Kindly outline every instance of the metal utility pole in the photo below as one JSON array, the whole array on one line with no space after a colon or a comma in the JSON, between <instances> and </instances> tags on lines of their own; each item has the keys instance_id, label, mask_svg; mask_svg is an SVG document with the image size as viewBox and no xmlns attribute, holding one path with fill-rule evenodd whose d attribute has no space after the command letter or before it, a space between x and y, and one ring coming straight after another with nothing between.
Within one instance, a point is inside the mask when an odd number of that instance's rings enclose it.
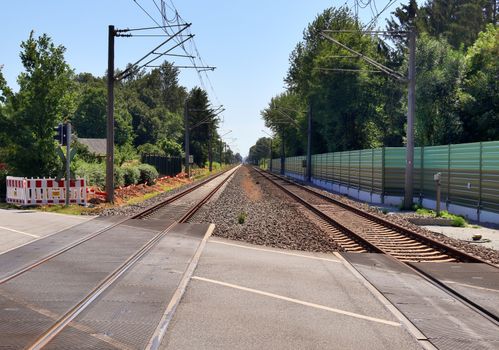
<instances>
[{"instance_id":1,"label":"metal utility pole","mask_svg":"<svg viewBox=\"0 0 499 350\"><path fill-rule=\"evenodd\" d=\"M223 162L223 157L224 141L223 143L222 138L220 138L220 166L222 166L224 161Z\"/></svg>"},{"instance_id":2,"label":"metal utility pole","mask_svg":"<svg viewBox=\"0 0 499 350\"><path fill-rule=\"evenodd\" d=\"M224 146L223 137L225 136L232 132L232 130L229 130L229 131L220 136L220 164L222 167L223 161L223 144Z\"/></svg>"},{"instance_id":3,"label":"metal utility pole","mask_svg":"<svg viewBox=\"0 0 499 350\"><path fill-rule=\"evenodd\" d=\"M280 164L281 162L280 173L281 175L285 175L285 156L284 137L284 133L285 132L281 131L281 155Z\"/></svg>"},{"instance_id":4,"label":"metal utility pole","mask_svg":"<svg viewBox=\"0 0 499 350\"><path fill-rule=\"evenodd\" d=\"M66 126L66 179L65 186L66 190L65 203L66 206L69 206L70 202L70 181L71 177L70 175L71 147L70 149L71 143L71 123L67 121Z\"/></svg>"},{"instance_id":5,"label":"metal utility pole","mask_svg":"<svg viewBox=\"0 0 499 350\"><path fill-rule=\"evenodd\" d=\"M404 209L411 209L413 202L413 184L414 162L414 130L415 108L416 68L415 64L416 48L416 32L414 27L411 27L409 33L409 45L408 90L408 103L407 126L407 146L406 157L405 180L405 188L404 201L403 205Z\"/></svg>"},{"instance_id":6,"label":"metal utility pole","mask_svg":"<svg viewBox=\"0 0 499 350\"><path fill-rule=\"evenodd\" d=\"M109 25L108 38L108 59L107 82L108 95L107 104L107 127L106 150L106 201L112 203L114 200L114 78L114 40L116 32L113 25Z\"/></svg>"},{"instance_id":7,"label":"metal utility pole","mask_svg":"<svg viewBox=\"0 0 499 350\"><path fill-rule=\"evenodd\" d=\"M272 149L272 144L273 136L262 129L261 131L267 135L269 136L270 140L270 148L269 152L270 154L269 169L271 173L272 171L272 154L273 156Z\"/></svg>"},{"instance_id":8,"label":"metal utility pole","mask_svg":"<svg viewBox=\"0 0 499 350\"><path fill-rule=\"evenodd\" d=\"M209 172L212 172L213 153L212 148L212 134L210 126L208 129L208 144L209 148L208 152L209 164Z\"/></svg>"},{"instance_id":9,"label":"metal utility pole","mask_svg":"<svg viewBox=\"0 0 499 350\"><path fill-rule=\"evenodd\" d=\"M184 107L184 119L185 137L185 141L184 139L185 145L185 171L187 174L190 179L190 157L189 142L190 144L189 133L190 131L188 113L187 102L185 102Z\"/></svg>"},{"instance_id":10,"label":"metal utility pole","mask_svg":"<svg viewBox=\"0 0 499 350\"><path fill-rule=\"evenodd\" d=\"M272 159L272 138L270 138L270 150L269 154L270 152L269 169L271 173L272 171L272 162L273 164Z\"/></svg>"},{"instance_id":11,"label":"metal utility pole","mask_svg":"<svg viewBox=\"0 0 499 350\"><path fill-rule=\"evenodd\" d=\"M140 35L131 34L131 32L138 31L160 29L165 30L166 27L173 27L168 25L162 26L157 23L157 27L138 28L130 29L115 29L114 25L109 25L108 30L108 60L107 83L108 92L107 111L107 131L106 154L106 198L108 202L113 202L114 198L114 101L114 87L115 81L119 81L124 79L146 67L156 67L152 63L162 57L168 55L172 55L179 56L170 52L194 37L194 34L182 35L185 37L163 52L158 52L159 49L179 36L192 25L188 23L173 25L179 28L177 32L171 35L166 32L166 39L145 55L126 69L118 74L114 76L114 41L116 37L151 36L149 35ZM175 66L178 68L192 68L208 70L214 70L215 67L205 66L207 67L193 66ZM186 160L187 168L187 172L189 169L189 156ZM152 59L148 59L151 55L155 55Z\"/></svg>"},{"instance_id":12,"label":"metal utility pole","mask_svg":"<svg viewBox=\"0 0 499 350\"><path fill-rule=\"evenodd\" d=\"M308 113L308 119L307 140L307 148L306 169L306 180L307 182L311 182L312 172L312 156L311 152L312 132L312 106L310 101L309 100Z\"/></svg>"},{"instance_id":13,"label":"metal utility pole","mask_svg":"<svg viewBox=\"0 0 499 350\"><path fill-rule=\"evenodd\" d=\"M408 209L412 208L413 194L414 150L414 130L415 108L415 97L416 69L415 65L416 53L416 30L413 25L408 32L398 31L393 32L387 31L363 31L363 33L396 35L408 34L409 50L409 58L408 77L404 77L392 69L356 51L345 45L325 33L332 32L357 32L354 30L326 30L322 32L321 36L338 45L353 54L362 59L382 72L400 81L408 83L408 102L407 125L407 135L405 181L405 190L403 204L403 209ZM362 70L350 70L362 72Z\"/></svg>"}]
</instances>

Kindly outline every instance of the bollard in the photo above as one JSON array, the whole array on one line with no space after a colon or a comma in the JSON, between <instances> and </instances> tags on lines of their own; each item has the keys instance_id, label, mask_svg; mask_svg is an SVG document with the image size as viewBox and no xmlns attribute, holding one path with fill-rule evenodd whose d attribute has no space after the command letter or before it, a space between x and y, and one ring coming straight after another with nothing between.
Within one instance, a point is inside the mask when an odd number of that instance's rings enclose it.
<instances>
[{"instance_id":1,"label":"bollard","mask_svg":"<svg viewBox=\"0 0 499 350\"><path fill-rule=\"evenodd\" d=\"M441 176L441 172L434 174L434 180L436 183L436 215L437 217L440 216L440 202L441 186L440 182Z\"/></svg>"}]
</instances>

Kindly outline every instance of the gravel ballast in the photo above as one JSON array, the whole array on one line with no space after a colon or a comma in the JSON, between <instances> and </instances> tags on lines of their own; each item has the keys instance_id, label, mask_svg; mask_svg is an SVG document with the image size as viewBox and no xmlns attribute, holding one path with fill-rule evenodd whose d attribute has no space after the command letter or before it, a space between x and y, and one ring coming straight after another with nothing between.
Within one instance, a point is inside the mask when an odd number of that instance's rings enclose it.
<instances>
[{"instance_id":1,"label":"gravel ballast","mask_svg":"<svg viewBox=\"0 0 499 350\"><path fill-rule=\"evenodd\" d=\"M328 253L341 249L328 234L322 231L300 212L300 207L282 192L247 166L243 166L235 174L222 193L216 200L211 202L190 221L193 222L210 222L216 225L214 235L234 240L243 241L254 244L286 249Z\"/></svg>"},{"instance_id":2,"label":"gravel ballast","mask_svg":"<svg viewBox=\"0 0 499 350\"><path fill-rule=\"evenodd\" d=\"M218 174L214 174L206 178L194 181L192 183L178 187L148 199L136 204L122 206L104 209L100 214L100 216L114 216L118 215L125 216L132 216L137 214L148 208L160 203L173 196L178 193L190 188L209 178L216 176Z\"/></svg>"},{"instance_id":3,"label":"gravel ballast","mask_svg":"<svg viewBox=\"0 0 499 350\"><path fill-rule=\"evenodd\" d=\"M414 231L422 235L458 249L494 264L499 265L499 251L478 245L465 241L452 238L440 233L433 232L422 227L416 225L408 221L407 218L415 216L413 215L391 213L387 215L377 208L364 203L358 202L350 199L345 196L339 195L313 187L307 186L311 189L331 198L368 212L374 215L404 227Z\"/></svg>"}]
</instances>

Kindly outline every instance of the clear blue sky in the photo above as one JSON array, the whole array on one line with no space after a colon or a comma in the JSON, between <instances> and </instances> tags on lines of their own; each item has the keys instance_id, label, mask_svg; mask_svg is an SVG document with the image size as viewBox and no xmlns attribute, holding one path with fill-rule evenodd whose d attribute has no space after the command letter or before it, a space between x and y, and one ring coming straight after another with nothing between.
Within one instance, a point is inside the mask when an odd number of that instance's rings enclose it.
<instances>
[{"instance_id":1,"label":"clear blue sky","mask_svg":"<svg viewBox=\"0 0 499 350\"><path fill-rule=\"evenodd\" d=\"M265 108L271 97L285 90L283 80L287 70L289 54L302 37L303 30L315 17L327 7L344 5L345 0L257 0L247 1L221 0L200 1L190 0L173 0L183 19L192 23L191 31L196 35L195 42L205 63L218 67L213 73L208 73L215 93L206 85L213 104L221 103L226 107L221 133L233 130L226 138L233 138L231 148L245 155L257 139L265 135L262 131L264 124L260 117L260 111ZM90 72L95 75L104 75L107 65L107 26L112 23L118 28L150 26L154 24L132 0L113 1L109 0L49 0L4 1L0 13L0 65L4 65L3 72L10 86L17 90L16 78L22 69L19 57L20 42L26 39L32 29L38 34L47 33L55 43L67 47L66 60L77 72ZM157 38L116 38L116 67L121 68L141 57L161 41ZM200 85L198 75L189 70L181 70L181 83L188 88ZM142 5L159 21L160 16L152 0L136 0ZM378 23L384 26L386 17L402 2L398 0L381 15ZM370 20L372 13L370 8L359 10L359 15L364 22ZM379 11L383 8L388 0L378 0L376 4ZM176 65L189 63L176 58ZM352 6L355 0L348 0L348 5Z\"/></svg>"}]
</instances>

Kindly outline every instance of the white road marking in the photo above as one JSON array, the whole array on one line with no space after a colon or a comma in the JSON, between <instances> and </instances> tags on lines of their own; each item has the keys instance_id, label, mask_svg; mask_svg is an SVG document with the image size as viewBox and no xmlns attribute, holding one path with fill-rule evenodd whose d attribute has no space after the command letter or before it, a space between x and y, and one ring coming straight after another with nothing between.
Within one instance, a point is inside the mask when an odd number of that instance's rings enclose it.
<instances>
[{"instance_id":1,"label":"white road marking","mask_svg":"<svg viewBox=\"0 0 499 350\"><path fill-rule=\"evenodd\" d=\"M197 249L181 279L163 315L148 344L145 349L150 350L155 350L159 349L163 338L173 317L183 295L198 263L207 241L214 231L215 226L214 224L210 224L207 231L198 246Z\"/></svg>"},{"instance_id":2,"label":"white road marking","mask_svg":"<svg viewBox=\"0 0 499 350\"><path fill-rule=\"evenodd\" d=\"M325 258L306 255L302 254L279 251L269 249L253 247L242 245L215 240L211 240L207 243L213 243L231 246L247 249L267 252L286 255L299 257L317 260L319 260L337 263L341 263L341 261L334 259Z\"/></svg>"},{"instance_id":3,"label":"white road marking","mask_svg":"<svg viewBox=\"0 0 499 350\"><path fill-rule=\"evenodd\" d=\"M397 327L401 326L401 324L396 322L391 321L372 317L359 314L326 306L304 301L275 294L241 286L210 279L197 276L193 276L192 279L202 281L219 285L248 292L265 296L298 304L335 313L344 315L356 318Z\"/></svg>"},{"instance_id":4,"label":"white road marking","mask_svg":"<svg viewBox=\"0 0 499 350\"><path fill-rule=\"evenodd\" d=\"M29 236L36 238L38 238L41 236L24 232L9 228L1 226L0 225L0 229L1 229L17 233Z\"/></svg>"}]
</instances>

